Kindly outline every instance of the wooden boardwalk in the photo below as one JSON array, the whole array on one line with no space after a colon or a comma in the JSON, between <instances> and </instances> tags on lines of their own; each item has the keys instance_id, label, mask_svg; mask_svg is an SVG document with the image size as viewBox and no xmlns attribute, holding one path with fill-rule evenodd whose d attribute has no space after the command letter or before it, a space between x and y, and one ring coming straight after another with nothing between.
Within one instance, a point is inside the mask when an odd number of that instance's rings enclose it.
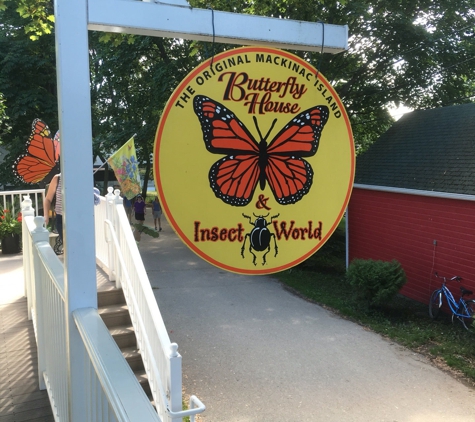
<instances>
[{"instance_id":1,"label":"wooden boardwalk","mask_svg":"<svg viewBox=\"0 0 475 422\"><path fill-rule=\"evenodd\" d=\"M0 422L18 422L22 421L43 422L55 422L46 390L40 391L38 377L37 351L32 321L27 319L27 306L26 297L10 303L0 305Z\"/></svg>"},{"instance_id":2,"label":"wooden boardwalk","mask_svg":"<svg viewBox=\"0 0 475 422\"><path fill-rule=\"evenodd\" d=\"M24 296L22 255L4 255L0 254L0 422L55 422L46 390L39 391L37 355L37 349L34 334L33 323L27 317L27 302ZM109 282L102 272L97 270L98 289L103 290L115 289L114 284Z\"/></svg>"},{"instance_id":3,"label":"wooden boardwalk","mask_svg":"<svg viewBox=\"0 0 475 422\"><path fill-rule=\"evenodd\" d=\"M37 351L32 321L27 319L27 302L23 294L23 275L22 254L16 255L0 255L0 422L21 422L25 421L38 422L55 422L46 390L39 391Z\"/></svg>"}]
</instances>

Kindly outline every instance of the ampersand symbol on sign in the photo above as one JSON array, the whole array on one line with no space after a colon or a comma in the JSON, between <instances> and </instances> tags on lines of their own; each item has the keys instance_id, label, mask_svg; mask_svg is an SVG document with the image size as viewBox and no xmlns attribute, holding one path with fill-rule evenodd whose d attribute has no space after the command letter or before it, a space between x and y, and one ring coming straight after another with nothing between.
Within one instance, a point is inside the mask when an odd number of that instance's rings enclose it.
<instances>
[{"instance_id":1,"label":"ampersand symbol on sign","mask_svg":"<svg viewBox=\"0 0 475 422\"><path fill-rule=\"evenodd\" d=\"M269 198L265 198L263 194L260 194L256 203L256 208L270 210L271 208L267 206L267 202Z\"/></svg>"}]
</instances>

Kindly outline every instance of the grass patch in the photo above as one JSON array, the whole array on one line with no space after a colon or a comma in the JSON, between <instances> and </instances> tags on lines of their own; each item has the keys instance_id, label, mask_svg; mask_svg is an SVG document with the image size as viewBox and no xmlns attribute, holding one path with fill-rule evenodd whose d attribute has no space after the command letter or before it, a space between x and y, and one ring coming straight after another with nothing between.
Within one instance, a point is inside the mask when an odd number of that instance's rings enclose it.
<instances>
[{"instance_id":1,"label":"grass patch","mask_svg":"<svg viewBox=\"0 0 475 422\"><path fill-rule=\"evenodd\" d=\"M276 274L277 278L294 293L334 311L340 315L364 326L410 349L423 354L430 358L436 365L475 387L475 334L466 331L460 322L456 321L452 324L450 316L442 314L436 321L429 318L428 306L399 295L389 303L374 307L368 307L357 299L356 291L345 279L345 233L343 223L322 248L305 262L292 269Z\"/></svg>"},{"instance_id":2,"label":"grass patch","mask_svg":"<svg viewBox=\"0 0 475 422\"><path fill-rule=\"evenodd\" d=\"M145 201L147 204L151 204L154 200L157 195L157 192L155 191L147 191L146 198L145 196Z\"/></svg>"}]
</instances>

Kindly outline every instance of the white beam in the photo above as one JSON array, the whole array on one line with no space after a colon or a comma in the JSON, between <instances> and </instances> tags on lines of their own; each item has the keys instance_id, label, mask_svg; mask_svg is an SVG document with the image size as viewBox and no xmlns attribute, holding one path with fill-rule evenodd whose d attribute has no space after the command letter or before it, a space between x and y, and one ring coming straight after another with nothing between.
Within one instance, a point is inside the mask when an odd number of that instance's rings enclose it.
<instances>
[{"instance_id":1,"label":"white beam","mask_svg":"<svg viewBox=\"0 0 475 422\"><path fill-rule=\"evenodd\" d=\"M127 0L88 0L88 28L91 30L152 36L190 39L213 42L213 14L215 42L245 45L263 45L279 48L320 52L324 41L323 51L327 53L338 53L348 49L348 27L344 25L323 24L319 22L307 22L217 11L187 7L169 4Z\"/></svg>"}]
</instances>

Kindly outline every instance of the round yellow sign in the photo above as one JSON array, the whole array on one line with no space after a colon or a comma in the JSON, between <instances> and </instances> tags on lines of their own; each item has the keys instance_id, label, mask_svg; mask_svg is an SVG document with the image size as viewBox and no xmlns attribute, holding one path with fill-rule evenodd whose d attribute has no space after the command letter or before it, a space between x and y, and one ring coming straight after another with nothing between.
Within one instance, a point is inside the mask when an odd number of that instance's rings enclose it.
<instances>
[{"instance_id":1,"label":"round yellow sign","mask_svg":"<svg viewBox=\"0 0 475 422\"><path fill-rule=\"evenodd\" d=\"M246 274L269 274L295 266L317 251L331 235L342 218L352 190L355 161L353 138L348 116L337 94L325 78L301 58L280 50L261 47L243 47L222 53L198 66L180 84L167 103L157 130L154 151L154 174L159 198L168 221L183 241L196 253L210 263L229 271Z\"/></svg>"}]
</instances>

